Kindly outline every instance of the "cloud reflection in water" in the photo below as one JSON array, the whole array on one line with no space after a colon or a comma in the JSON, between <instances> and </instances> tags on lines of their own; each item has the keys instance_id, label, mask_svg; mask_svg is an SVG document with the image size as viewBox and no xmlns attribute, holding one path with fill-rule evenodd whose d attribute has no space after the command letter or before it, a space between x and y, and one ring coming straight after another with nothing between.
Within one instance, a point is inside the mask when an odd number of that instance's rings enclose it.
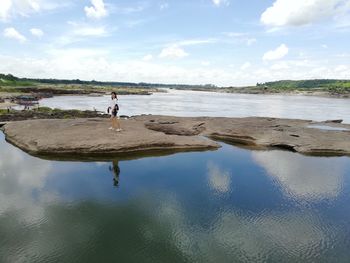
<instances>
[{"instance_id":1,"label":"cloud reflection in water","mask_svg":"<svg viewBox=\"0 0 350 263\"><path fill-rule=\"evenodd\" d=\"M16 148L4 142L5 143L1 143L0 160L0 216L5 213L11 210L21 210L23 216L22 220L32 223L36 220L40 219L44 211L42 203L52 200L56 198L55 194L44 191L45 182L52 168L50 162L38 159L25 154Z\"/></svg>"},{"instance_id":2,"label":"cloud reflection in water","mask_svg":"<svg viewBox=\"0 0 350 263\"><path fill-rule=\"evenodd\" d=\"M215 191L219 193L226 193L230 192L231 176L230 172L229 171L221 170L217 165L212 162L208 162L207 168L208 170L208 176L209 186Z\"/></svg>"},{"instance_id":3,"label":"cloud reflection in water","mask_svg":"<svg viewBox=\"0 0 350 263\"><path fill-rule=\"evenodd\" d=\"M328 158L310 157L290 152L274 150L275 151L256 151L251 153L256 163L265 169L269 176L271 176L282 188L286 195L299 199L304 199L312 201L316 201L329 198L336 198L340 192L343 184L343 179L345 172L345 162L344 158Z\"/></svg>"}]
</instances>

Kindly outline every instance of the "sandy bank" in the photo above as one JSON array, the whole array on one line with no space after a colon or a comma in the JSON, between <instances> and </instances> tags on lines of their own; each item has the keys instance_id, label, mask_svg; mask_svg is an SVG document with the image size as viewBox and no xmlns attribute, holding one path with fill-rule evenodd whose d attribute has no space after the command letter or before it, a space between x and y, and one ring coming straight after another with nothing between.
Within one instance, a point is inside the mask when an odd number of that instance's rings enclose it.
<instances>
[{"instance_id":1,"label":"sandy bank","mask_svg":"<svg viewBox=\"0 0 350 263\"><path fill-rule=\"evenodd\" d=\"M169 152L207 150L216 149L221 146L215 141L222 141L255 149L267 149L272 147L281 148L305 154L318 155L350 155L350 125L334 123L315 123L319 125L342 128L342 130L329 130L310 127L311 121L268 118L192 118L148 115L134 117L128 120L122 120L123 132L119 133L108 130L109 124L108 120L100 118L88 119L53 120L32 120L6 123L3 128L7 140L27 152L34 155L48 155L63 156L67 155L82 156L111 155L120 155L125 156L129 154L150 153L157 151L165 151Z\"/></svg>"}]
</instances>

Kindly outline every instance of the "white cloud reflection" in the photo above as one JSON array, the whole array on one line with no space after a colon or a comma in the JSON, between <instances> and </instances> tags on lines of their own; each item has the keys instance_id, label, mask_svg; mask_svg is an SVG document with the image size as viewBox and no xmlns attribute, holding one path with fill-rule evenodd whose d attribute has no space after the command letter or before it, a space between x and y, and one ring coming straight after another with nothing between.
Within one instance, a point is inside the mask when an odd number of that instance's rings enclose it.
<instances>
[{"instance_id":1,"label":"white cloud reflection","mask_svg":"<svg viewBox=\"0 0 350 263\"><path fill-rule=\"evenodd\" d=\"M332 242L331 237L328 233L336 231L332 226L322 224L317 215L310 212L304 212L288 211L277 213L270 211L266 211L260 214L248 213L236 210L227 210L217 214L214 218L203 227L197 225L193 226L187 212L174 196L167 198L162 198L162 202L160 206L157 210L156 219L159 224L168 226L171 234L169 242L173 243L189 261L198 262L216 262L220 258L222 262L266 262L267 258L274 259L288 258L292 257L296 261L301 260L306 257L316 258L324 252L325 247ZM157 239L157 235L156 230L151 227L142 229L150 242Z\"/></svg>"},{"instance_id":2,"label":"white cloud reflection","mask_svg":"<svg viewBox=\"0 0 350 263\"><path fill-rule=\"evenodd\" d=\"M290 152L284 151L257 151L252 153L254 160L265 169L270 176L280 184L286 194L295 198L302 199L313 200L315 201L327 198L333 198L337 197L342 187L344 171L344 163L342 158L333 159L331 158L322 158L308 157Z\"/></svg>"},{"instance_id":3,"label":"white cloud reflection","mask_svg":"<svg viewBox=\"0 0 350 263\"><path fill-rule=\"evenodd\" d=\"M231 175L229 171L225 171L220 169L217 165L212 162L209 162L207 166L208 170L208 178L209 186L215 191L221 193L226 193L230 191L231 177Z\"/></svg>"},{"instance_id":4,"label":"white cloud reflection","mask_svg":"<svg viewBox=\"0 0 350 263\"><path fill-rule=\"evenodd\" d=\"M2 143L1 145L0 158L0 216L9 211L10 210L20 210L23 216L22 220L32 224L33 221L40 220L44 212L44 209L42 203L44 199L46 202L55 198L54 194L48 193L47 192L41 193L41 190L44 188L46 179L51 169L51 166L49 162L38 159L22 153L21 151L8 144ZM37 197L35 194L36 192L40 193Z\"/></svg>"}]
</instances>

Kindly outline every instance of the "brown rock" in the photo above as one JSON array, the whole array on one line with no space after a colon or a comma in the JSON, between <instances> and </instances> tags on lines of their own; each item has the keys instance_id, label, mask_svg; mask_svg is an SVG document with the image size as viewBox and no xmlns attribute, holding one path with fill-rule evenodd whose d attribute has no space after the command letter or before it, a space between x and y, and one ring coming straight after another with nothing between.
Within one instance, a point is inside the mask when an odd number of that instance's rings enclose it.
<instances>
[{"instance_id":1,"label":"brown rock","mask_svg":"<svg viewBox=\"0 0 350 263\"><path fill-rule=\"evenodd\" d=\"M199 137L188 137L176 135L167 135L163 133L154 131L146 128L143 121L139 121L135 119L125 120L121 121L124 131L120 132L109 130L110 124L109 120L98 118L93 119L48 120L34 120L13 122L6 124L3 128L7 140L25 151L35 155L43 156L48 155L66 156L64 155L75 156L118 155L139 154L154 152L167 152L190 151L218 149L220 145L213 141Z\"/></svg>"},{"instance_id":2,"label":"brown rock","mask_svg":"<svg viewBox=\"0 0 350 263\"><path fill-rule=\"evenodd\" d=\"M350 155L350 131L323 130L308 127L313 121L301 120L266 118L211 118L207 117L195 118L143 115L121 121L124 131L120 133L108 130L109 121L101 118L89 119L59 120L36 120L7 123L3 128L7 140L33 155L57 155L62 156L73 155L77 156L102 155L122 155L159 152L190 151L215 149L220 148L219 144L209 139L224 141L236 145L257 149L281 148L305 154L320 155ZM350 129L350 125L338 124L336 125L345 129Z\"/></svg>"}]
</instances>

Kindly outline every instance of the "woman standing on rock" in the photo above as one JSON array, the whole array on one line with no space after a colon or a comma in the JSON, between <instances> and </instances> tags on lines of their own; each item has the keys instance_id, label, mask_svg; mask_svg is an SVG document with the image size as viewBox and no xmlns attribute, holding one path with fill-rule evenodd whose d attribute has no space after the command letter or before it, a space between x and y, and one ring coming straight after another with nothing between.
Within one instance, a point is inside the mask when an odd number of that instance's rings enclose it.
<instances>
[{"instance_id":1,"label":"woman standing on rock","mask_svg":"<svg viewBox=\"0 0 350 263\"><path fill-rule=\"evenodd\" d=\"M117 118L117 114L119 110L118 101L117 95L116 92L112 92L111 95L111 103L109 108L108 106L108 113L110 113L111 117L111 122L112 126L108 129L112 130L116 130L118 132L122 131L119 121Z\"/></svg>"}]
</instances>

